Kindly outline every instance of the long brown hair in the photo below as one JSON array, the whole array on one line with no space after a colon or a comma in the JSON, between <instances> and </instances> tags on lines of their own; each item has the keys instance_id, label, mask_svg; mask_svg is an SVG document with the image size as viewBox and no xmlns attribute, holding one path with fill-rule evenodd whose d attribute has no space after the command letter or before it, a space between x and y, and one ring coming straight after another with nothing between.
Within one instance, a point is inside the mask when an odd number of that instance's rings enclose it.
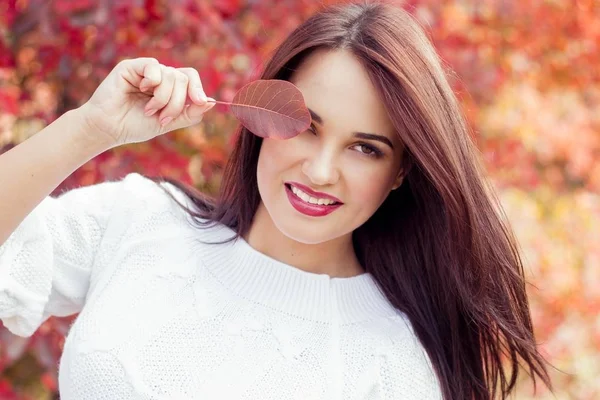
<instances>
[{"instance_id":1,"label":"long brown hair","mask_svg":"<svg viewBox=\"0 0 600 400\"><path fill-rule=\"evenodd\" d=\"M276 50L262 73L262 79L288 79L308 54L318 48L348 49L360 60L378 90L405 148L403 160L407 174L400 188L393 191L371 218L353 233L355 252L365 270L372 274L391 303L408 316L436 371L445 399L493 399L498 393L505 399L515 387L521 359L536 385L536 375L551 389L546 362L537 350L526 292L526 284L517 245L498 200L485 176L484 169L442 65L432 45L418 23L402 8L383 3L335 5L318 12L293 31ZM219 196L212 200L182 183L166 178L155 178L156 182L167 181L183 190L199 209L187 210L201 225L203 220L228 226L240 236L247 234L260 201L256 173L261 139L240 126L237 139L225 170Z\"/></svg>"}]
</instances>

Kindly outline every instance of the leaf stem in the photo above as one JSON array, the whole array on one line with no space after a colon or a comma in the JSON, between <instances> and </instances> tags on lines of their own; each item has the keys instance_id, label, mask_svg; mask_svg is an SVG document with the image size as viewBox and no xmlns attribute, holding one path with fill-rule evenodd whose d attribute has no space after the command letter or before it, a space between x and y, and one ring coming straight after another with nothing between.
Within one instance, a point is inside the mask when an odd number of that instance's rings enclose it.
<instances>
[{"instance_id":1,"label":"leaf stem","mask_svg":"<svg viewBox=\"0 0 600 400\"><path fill-rule=\"evenodd\" d=\"M223 101L213 100L215 101L209 100L208 101L208 102L212 102L216 104L230 105L234 104L232 103Z\"/></svg>"}]
</instances>

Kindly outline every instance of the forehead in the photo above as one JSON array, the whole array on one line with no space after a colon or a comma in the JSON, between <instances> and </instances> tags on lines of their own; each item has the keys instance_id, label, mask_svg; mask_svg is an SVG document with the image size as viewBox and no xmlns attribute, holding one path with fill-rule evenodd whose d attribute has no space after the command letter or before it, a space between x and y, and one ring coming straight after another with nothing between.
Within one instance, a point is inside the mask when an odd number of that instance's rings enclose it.
<instances>
[{"instance_id":1,"label":"forehead","mask_svg":"<svg viewBox=\"0 0 600 400\"><path fill-rule=\"evenodd\" d=\"M310 54L300 65L293 75L290 81L296 85L303 94L307 105L323 118L325 126L338 127L348 132L358 131L382 134L387 136L391 139L395 137L394 130L386 109L377 90L371 82L367 72L353 54L345 50L337 50L319 49Z\"/></svg>"}]
</instances>

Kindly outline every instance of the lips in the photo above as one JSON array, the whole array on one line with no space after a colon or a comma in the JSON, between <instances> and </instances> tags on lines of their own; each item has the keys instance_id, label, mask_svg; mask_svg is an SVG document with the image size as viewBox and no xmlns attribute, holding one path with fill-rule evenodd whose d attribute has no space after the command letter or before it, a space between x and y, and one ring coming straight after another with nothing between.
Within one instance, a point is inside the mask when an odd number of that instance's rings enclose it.
<instances>
[{"instance_id":1,"label":"lips","mask_svg":"<svg viewBox=\"0 0 600 400\"><path fill-rule=\"evenodd\" d=\"M305 215L313 217L318 217L328 215L340 207L343 203L333 196L311 190L302 185L290 182L285 184L286 193L291 204L296 210ZM327 205L323 204L313 204L305 201L292 192L291 184L312 197L331 200L337 203Z\"/></svg>"},{"instance_id":2,"label":"lips","mask_svg":"<svg viewBox=\"0 0 600 400\"><path fill-rule=\"evenodd\" d=\"M310 196L319 199L326 199L331 200L337 203L342 203L342 201L335 197L326 193L320 192L315 191L308 187L297 182L286 182L286 185L290 185L294 186Z\"/></svg>"}]
</instances>

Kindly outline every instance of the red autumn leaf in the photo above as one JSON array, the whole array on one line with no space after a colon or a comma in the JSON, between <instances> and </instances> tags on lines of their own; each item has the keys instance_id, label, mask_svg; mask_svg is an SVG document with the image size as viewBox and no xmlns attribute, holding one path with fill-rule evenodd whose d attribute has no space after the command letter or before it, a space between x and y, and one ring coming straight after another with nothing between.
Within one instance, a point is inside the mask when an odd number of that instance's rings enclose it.
<instances>
[{"instance_id":1,"label":"red autumn leaf","mask_svg":"<svg viewBox=\"0 0 600 400\"><path fill-rule=\"evenodd\" d=\"M228 103L233 113L242 124L253 133L264 138L290 139L310 127L311 117L301 92L296 86L287 81L273 79L271 80L256 80L242 87L236 94L232 103Z\"/></svg>"},{"instance_id":2,"label":"red autumn leaf","mask_svg":"<svg viewBox=\"0 0 600 400\"><path fill-rule=\"evenodd\" d=\"M43 386L48 389L54 392L58 389L58 385L56 379L51 373L47 372L45 373L44 373L40 376L40 380Z\"/></svg>"},{"instance_id":3,"label":"red autumn leaf","mask_svg":"<svg viewBox=\"0 0 600 400\"><path fill-rule=\"evenodd\" d=\"M221 12L222 16L225 18L231 18L242 9L240 0L217 0L212 3L214 8Z\"/></svg>"},{"instance_id":4,"label":"red autumn leaf","mask_svg":"<svg viewBox=\"0 0 600 400\"><path fill-rule=\"evenodd\" d=\"M96 6L94 1L90 0L68 0L70 1L62 0L55 0L53 3L56 12L60 15L64 15L88 10Z\"/></svg>"},{"instance_id":5,"label":"red autumn leaf","mask_svg":"<svg viewBox=\"0 0 600 400\"><path fill-rule=\"evenodd\" d=\"M17 115L19 111L19 102L18 98L19 94L17 90L0 90L0 109L4 113L15 115Z\"/></svg>"}]
</instances>

